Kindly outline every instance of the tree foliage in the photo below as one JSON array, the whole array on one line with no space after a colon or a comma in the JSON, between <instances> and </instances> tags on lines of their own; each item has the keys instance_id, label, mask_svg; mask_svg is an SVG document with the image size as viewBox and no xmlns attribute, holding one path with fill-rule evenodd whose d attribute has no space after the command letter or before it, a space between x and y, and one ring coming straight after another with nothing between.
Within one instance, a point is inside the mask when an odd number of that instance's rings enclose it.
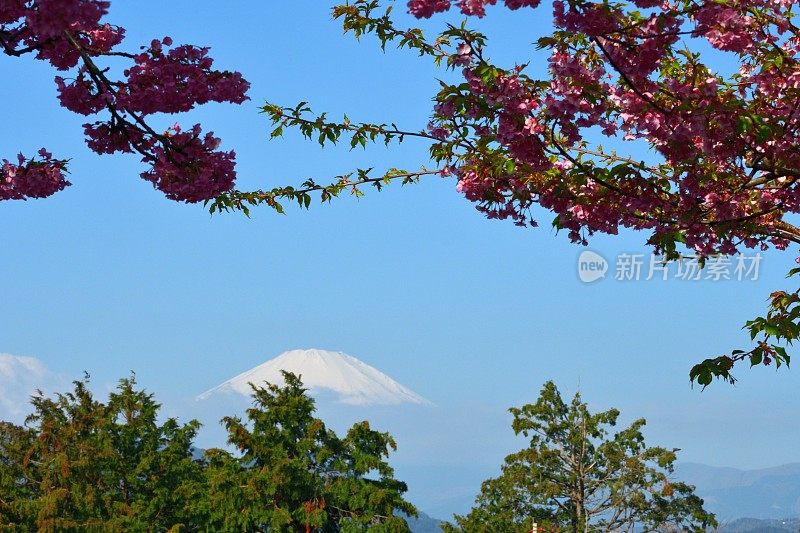
<instances>
[{"instance_id":1,"label":"tree foliage","mask_svg":"<svg viewBox=\"0 0 800 533\"><path fill-rule=\"evenodd\" d=\"M223 531L234 532L283 531L409 531L404 519L395 514L400 511L413 516L415 509L401 497L407 486L394 478L386 459L395 445L390 435L371 430L366 421L353 426L344 438L339 438L314 416L314 404L297 377L287 373L285 386L253 387L255 405L248 410L248 425L236 418L225 418L230 441L241 453L234 454L221 449L207 450L200 459L192 444L200 424L194 420L184 425L171 418L159 423L159 406L150 394L136 388L134 378L123 379L106 403L96 400L84 380L75 382L73 391L50 398L38 395L32 399L33 411L23 426L0 422L0 531L18 532L109 531Z\"/></svg>"},{"instance_id":2,"label":"tree foliage","mask_svg":"<svg viewBox=\"0 0 800 533\"><path fill-rule=\"evenodd\" d=\"M394 479L393 470L384 460L397 445L389 434L373 431L365 420L351 427L344 438L340 438L319 419L314 417L314 401L308 396L298 377L285 373L286 386L269 385L265 388L253 387L254 407L247 410L247 423L236 416L223 419L229 435L228 442L241 453L237 457L220 449L208 452L208 526L215 530L251 530L262 525L277 531L364 531L404 532L408 530L405 520L393 514L398 510L408 514L416 514L415 508L401 498L407 485Z\"/></svg>"},{"instance_id":3,"label":"tree foliage","mask_svg":"<svg viewBox=\"0 0 800 533\"><path fill-rule=\"evenodd\" d=\"M183 508L182 503L197 496L202 474L199 464L191 458L192 441L200 424L195 421L180 426L174 418L158 424L157 417L159 406L150 394L134 389L134 379L123 379L106 404L95 400L85 381L75 382L74 391L50 399L39 395L32 400L34 410L23 428L4 423L3 452L5 459L0 472L3 500L0 504L0 524L12 525L11 530L32 531L122 530L131 531L167 530L177 524L197 526Z\"/></svg>"},{"instance_id":4,"label":"tree foliage","mask_svg":"<svg viewBox=\"0 0 800 533\"><path fill-rule=\"evenodd\" d=\"M465 516L455 516L456 525L445 526L448 531L484 532L495 531L527 533L535 521L547 531L585 532L590 531L702 531L717 525L714 517L703 509L703 501L693 493L693 487L671 478L677 450L646 446L642 432L645 421L641 418L624 429L612 433L620 413L615 409L593 414L577 393L570 403L564 402L552 381L544 385L537 402L512 409L514 432L528 439L528 447L506 457L500 476L484 482L474 508Z\"/></svg>"}]
</instances>

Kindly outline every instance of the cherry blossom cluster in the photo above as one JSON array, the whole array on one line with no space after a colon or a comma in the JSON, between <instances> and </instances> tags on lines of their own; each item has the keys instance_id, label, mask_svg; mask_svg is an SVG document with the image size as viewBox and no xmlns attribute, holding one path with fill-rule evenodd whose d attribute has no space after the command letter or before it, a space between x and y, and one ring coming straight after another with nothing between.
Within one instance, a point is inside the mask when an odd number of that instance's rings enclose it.
<instances>
[{"instance_id":1,"label":"cherry blossom cluster","mask_svg":"<svg viewBox=\"0 0 800 533\"><path fill-rule=\"evenodd\" d=\"M556 33L539 41L539 47L549 51L549 78L529 78L524 67L502 68L492 65L467 32L448 64L463 67L464 85L446 87L439 94L428 130L441 146L433 150L458 180L457 189L490 218L508 218L519 224L536 224L530 213L535 204L555 212L554 226L567 230L571 239L583 243L595 232L617 234L622 227L650 231L650 244L671 256L682 245L701 255L731 254L741 247L785 247L791 242L800 243L800 230L783 220L787 214L800 212L800 60L800 30L791 19L793 2L760 0L730 2L677 0L633 0L629 2L553 0L552 9ZM455 8L468 15L483 16L489 1L410 0L407 8L418 18ZM702 61L700 41L735 57L742 67L732 77L719 74ZM648 161L621 153L628 143L651 149ZM507 8L536 7L537 2L505 1ZM614 149L602 147L601 138Z\"/></svg>"},{"instance_id":2,"label":"cherry blossom cluster","mask_svg":"<svg viewBox=\"0 0 800 533\"><path fill-rule=\"evenodd\" d=\"M65 162L53 159L52 155L43 148L39 152L40 159L33 159L29 160L20 154L15 163L3 159L0 169L0 200L22 200L47 197L61 190L70 185L65 176Z\"/></svg>"},{"instance_id":3,"label":"cherry blossom cluster","mask_svg":"<svg viewBox=\"0 0 800 533\"><path fill-rule=\"evenodd\" d=\"M0 45L5 54L15 56L34 54L37 59L48 62L59 71L72 71L70 77L57 75L55 79L59 103L66 109L85 116L104 114L99 120L84 125L87 145L98 154L111 154L117 152L137 153L150 168L141 175L172 200L191 202L204 201L232 188L236 177L233 151L219 151L220 141L210 133L203 135L199 124L184 132L177 126L166 132L157 132L147 122L148 116L161 113L171 114L182 113L209 102L244 103L249 85L239 72L214 70L208 48L187 45L175 46L169 37L153 41L136 54L116 50L125 37L125 29L102 22L110 6L110 1L90 0L0 0ZM96 63L105 56L121 57L130 62L119 79L110 77L109 69ZM24 178L26 174L3 169L8 191L24 188L10 183ZM61 190L68 183L62 179L61 186L37 189L38 197ZM0 199L11 199L23 196L4 193ZM52 167L63 170L63 164Z\"/></svg>"},{"instance_id":4,"label":"cherry blossom cluster","mask_svg":"<svg viewBox=\"0 0 800 533\"><path fill-rule=\"evenodd\" d=\"M409 11L414 15L421 18L430 18L434 13L443 12L449 10L452 6L451 0L409 0L408 5ZM457 0L456 2L461 12L467 15L482 17L485 15L485 9L487 5L493 5L497 3L497 0ZM541 0L504 0L504 4L510 9L515 10L524 7L537 7Z\"/></svg>"},{"instance_id":5,"label":"cherry blossom cluster","mask_svg":"<svg viewBox=\"0 0 800 533\"><path fill-rule=\"evenodd\" d=\"M181 150L170 150L160 145L156 145L152 152L155 157L152 168L141 175L144 179L151 182L170 199L191 202L197 202L212 198L233 187L235 176L234 152L216 151L221 141L210 133L201 136L201 128L196 124L191 130L184 132L176 124L168 133L171 145L180 146Z\"/></svg>"}]
</instances>

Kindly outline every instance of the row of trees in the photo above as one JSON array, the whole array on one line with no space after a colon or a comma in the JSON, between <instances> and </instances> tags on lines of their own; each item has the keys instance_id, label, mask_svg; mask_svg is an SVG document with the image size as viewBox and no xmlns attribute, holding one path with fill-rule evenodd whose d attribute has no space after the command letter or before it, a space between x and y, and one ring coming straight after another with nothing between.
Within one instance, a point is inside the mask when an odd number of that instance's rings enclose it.
<instances>
[{"instance_id":1,"label":"row of trees","mask_svg":"<svg viewBox=\"0 0 800 533\"><path fill-rule=\"evenodd\" d=\"M23 426L0 422L0 531L126 531L327 532L350 531L409 532L405 517L417 512L403 497L408 486L395 478L387 459L396 444L390 435L372 430L367 421L355 424L340 438L315 416L315 405L297 376L286 373L284 385L253 386L253 403L245 418L223 418L233 452L215 448L200 453L192 447L200 423L179 424L174 418L159 423L159 405L131 379L123 379L105 403L96 400L84 381L75 382L74 390L51 399L38 395L32 399L33 411ZM530 439L527 448L507 457L500 476L485 482L471 512L442 527L449 532L527 532L534 521L551 531L699 531L716 524L690 486L670 479L675 450L645 447L642 431L643 419L612 435L619 413L615 410L592 414L578 394L567 404L552 383L546 383L536 403L512 409L514 431Z\"/></svg>"},{"instance_id":2,"label":"row of trees","mask_svg":"<svg viewBox=\"0 0 800 533\"><path fill-rule=\"evenodd\" d=\"M344 437L339 437L314 415L315 406L297 377L287 373L285 386L253 387L253 406L247 410L246 421L234 416L223 419L234 454L221 449L206 450L200 459L192 444L200 424L196 420L183 425L171 418L159 424L159 406L150 394L136 388L135 379L123 379L105 403L96 400L83 380L75 383L74 391L49 399L37 395L32 401L34 410L23 428L9 423L0 423L0 531L231 531L377 531L392 532L409 531L405 521L398 513L415 514L415 508L402 498L407 485L395 479L386 459L396 444L390 435L372 430L366 421L353 425Z\"/></svg>"}]
</instances>

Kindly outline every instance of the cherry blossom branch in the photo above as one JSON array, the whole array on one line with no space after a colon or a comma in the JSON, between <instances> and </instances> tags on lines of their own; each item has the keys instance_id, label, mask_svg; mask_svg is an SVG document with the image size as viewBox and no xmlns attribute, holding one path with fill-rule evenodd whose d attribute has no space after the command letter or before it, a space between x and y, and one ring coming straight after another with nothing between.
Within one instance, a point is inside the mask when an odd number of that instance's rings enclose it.
<instances>
[{"instance_id":1,"label":"cherry blossom branch","mask_svg":"<svg viewBox=\"0 0 800 533\"><path fill-rule=\"evenodd\" d=\"M311 193L319 192L320 203L329 202L347 190L352 196L359 197L365 195L360 187L367 184L379 191L385 186L399 179L403 185L417 183L421 177L429 175L442 175L444 171L422 169L418 171L410 172L392 168L381 176L370 176L371 169L359 169L353 173L337 176L334 182L325 185L319 184L310 179L305 181L299 189L290 186L274 188L270 190L241 191L233 190L223 193L206 203L210 214L234 211L240 211L249 217L251 207L265 205L282 214L286 212L279 200L283 199L296 202L303 208L309 208L312 202Z\"/></svg>"},{"instance_id":2,"label":"cherry blossom branch","mask_svg":"<svg viewBox=\"0 0 800 533\"><path fill-rule=\"evenodd\" d=\"M352 123L346 115L342 122L331 122L326 120L326 113L322 114L313 119L306 118L302 115L311 111L304 101L294 107L282 107L268 103L262 107L262 112L267 114L275 127L271 134L272 138L282 136L285 128L290 127L297 127L306 138L310 139L316 135L319 143L324 146L326 142L336 143L344 132L353 132L350 143L352 149L359 145L365 146L367 142L375 142L378 137L382 137L386 145L396 138L401 143L405 137L415 137L440 142L441 138L423 131L409 131L401 130L395 125L364 123ZM466 148L471 147L464 143L460 143Z\"/></svg>"},{"instance_id":3,"label":"cherry blossom branch","mask_svg":"<svg viewBox=\"0 0 800 533\"><path fill-rule=\"evenodd\" d=\"M94 83L97 90L97 94L101 95L106 91L113 95L116 95L114 85L105 75L101 69L97 66L89 55L69 31L65 31L64 34L68 40L80 55L82 61ZM148 133L154 138L159 140L163 145L168 146L168 139L157 133L142 119L128 109L124 111L134 118L135 122L139 125L144 132ZM146 159L151 160L156 159L141 143L137 141L132 137L128 128L121 128L120 130L127 137L130 142L132 147ZM119 111L117 107L108 100L106 100L104 105L115 120L122 124L133 126Z\"/></svg>"}]
</instances>

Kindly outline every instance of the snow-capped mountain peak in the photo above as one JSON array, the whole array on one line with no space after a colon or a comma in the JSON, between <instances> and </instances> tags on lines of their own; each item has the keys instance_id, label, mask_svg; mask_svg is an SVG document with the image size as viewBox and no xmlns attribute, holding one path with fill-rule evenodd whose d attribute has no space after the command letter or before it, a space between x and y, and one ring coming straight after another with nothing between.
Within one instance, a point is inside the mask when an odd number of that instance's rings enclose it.
<instances>
[{"instance_id":1,"label":"snow-capped mountain peak","mask_svg":"<svg viewBox=\"0 0 800 533\"><path fill-rule=\"evenodd\" d=\"M342 403L357 405L381 405L406 403L429 404L427 400L371 366L345 353L314 349L287 351L264 363L238 375L198 396L201 401L217 393L231 392L249 396L251 392L250 383L263 386L264 382L283 384L282 370L299 375L307 388L311 391L328 390L334 392Z\"/></svg>"}]
</instances>

